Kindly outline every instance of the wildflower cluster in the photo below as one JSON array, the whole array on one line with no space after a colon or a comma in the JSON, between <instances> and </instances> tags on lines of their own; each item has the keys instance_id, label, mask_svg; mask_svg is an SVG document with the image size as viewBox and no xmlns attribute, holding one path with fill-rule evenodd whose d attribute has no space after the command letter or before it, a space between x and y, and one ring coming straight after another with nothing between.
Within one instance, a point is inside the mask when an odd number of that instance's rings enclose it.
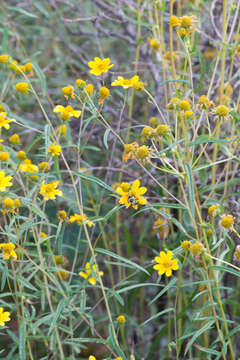
<instances>
[{"instance_id":1,"label":"wildflower cluster","mask_svg":"<svg viewBox=\"0 0 240 360\"><path fill-rule=\"evenodd\" d=\"M91 265L88 261L85 266L85 272L81 271L79 273L80 276L88 281L90 285L96 285L98 278L104 275L103 271L97 271L97 268L95 264L93 264Z\"/></svg>"},{"instance_id":2,"label":"wildflower cluster","mask_svg":"<svg viewBox=\"0 0 240 360\"><path fill-rule=\"evenodd\" d=\"M177 27L177 31L179 35L179 36L184 38L186 35L188 36L192 34L192 33L196 31L196 25L198 24L198 20L196 16L192 15L190 16L185 16L181 17L171 16L169 22L170 22L170 26L175 27Z\"/></svg>"}]
</instances>

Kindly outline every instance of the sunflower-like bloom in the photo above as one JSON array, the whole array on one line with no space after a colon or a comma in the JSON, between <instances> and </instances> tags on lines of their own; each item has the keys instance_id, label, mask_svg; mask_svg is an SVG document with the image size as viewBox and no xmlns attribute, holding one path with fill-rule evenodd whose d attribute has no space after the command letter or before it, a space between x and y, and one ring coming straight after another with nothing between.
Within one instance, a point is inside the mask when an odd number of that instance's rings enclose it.
<instances>
[{"instance_id":1,"label":"sunflower-like bloom","mask_svg":"<svg viewBox=\"0 0 240 360\"><path fill-rule=\"evenodd\" d=\"M4 260L8 260L12 258L15 259L17 259L17 255L15 251L14 252L15 246L13 243L9 242L10 243L2 243L0 244L0 248L2 248L2 256Z\"/></svg>"},{"instance_id":2,"label":"sunflower-like bloom","mask_svg":"<svg viewBox=\"0 0 240 360\"><path fill-rule=\"evenodd\" d=\"M147 192L147 188L145 187L140 187L140 182L138 179L134 181L132 185L131 185L127 183L122 183L118 188L117 186L116 192L121 195L121 197L119 201L120 204L125 204L126 208L129 208L131 205L134 209L138 209L138 204L143 205L147 203L147 199L141 196Z\"/></svg>"},{"instance_id":3,"label":"sunflower-like bloom","mask_svg":"<svg viewBox=\"0 0 240 360\"><path fill-rule=\"evenodd\" d=\"M94 285L96 284L96 278L98 278L104 274L103 271L99 271L99 273L96 268L96 266L94 263L91 267L89 262L87 262L85 266L85 272L82 271L78 274L85 279L87 279L89 283L89 284ZM94 277L93 275L94 273Z\"/></svg>"},{"instance_id":4,"label":"sunflower-like bloom","mask_svg":"<svg viewBox=\"0 0 240 360\"><path fill-rule=\"evenodd\" d=\"M47 184L43 183L41 186L40 194L43 196L44 196L44 200L47 200L52 199L52 200L56 199L56 196L62 196L63 194L61 190L57 189L58 185L59 185L59 181L52 181L51 183Z\"/></svg>"},{"instance_id":5,"label":"sunflower-like bloom","mask_svg":"<svg viewBox=\"0 0 240 360\"><path fill-rule=\"evenodd\" d=\"M74 94L75 90L74 87L70 85L67 86L62 88L62 92L65 98L68 100L69 97L75 98L75 92Z\"/></svg>"},{"instance_id":6,"label":"sunflower-like bloom","mask_svg":"<svg viewBox=\"0 0 240 360\"><path fill-rule=\"evenodd\" d=\"M6 187L8 187L12 186L12 181L11 183L12 176L5 176L5 172L4 171L0 171L0 192L2 192L6 190Z\"/></svg>"},{"instance_id":7,"label":"sunflower-like bloom","mask_svg":"<svg viewBox=\"0 0 240 360\"><path fill-rule=\"evenodd\" d=\"M106 58L102 60L98 57L95 57L93 61L89 61L88 64L88 65L91 69L89 72L97 76L101 75L103 73L107 73L109 69L113 67L114 65L115 64L110 64L111 61L110 58Z\"/></svg>"},{"instance_id":8,"label":"sunflower-like bloom","mask_svg":"<svg viewBox=\"0 0 240 360\"><path fill-rule=\"evenodd\" d=\"M171 258L173 257L173 252L171 251L166 251L168 252L161 251L160 254L160 256L155 257L155 261L158 263L152 267L156 270L158 270L158 274L161 275L166 274L167 278L168 277L172 275L172 270L178 270L179 266L178 265L178 261L179 260Z\"/></svg>"},{"instance_id":9,"label":"sunflower-like bloom","mask_svg":"<svg viewBox=\"0 0 240 360\"><path fill-rule=\"evenodd\" d=\"M78 224L82 224L85 223L90 227L94 225L95 224L91 221L87 219L87 215L85 214L83 214L83 218L80 214L76 214L76 212L74 215L70 216L69 220L71 224L72 223L77 222Z\"/></svg>"},{"instance_id":10,"label":"sunflower-like bloom","mask_svg":"<svg viewBox=\"0 0 240 360\"><path fill-rule=\"evenodd\" d=\"M61 105L57 105L53 110L54 113L60 113L61 118L63 121L67 121L68 120L72 117L79 118L81 114L81 111L79 110L75 110L69 105L65 107Z\"/></svg>"},{"instance_id":11,"label":"sunflower-like bloom","mask_svg":"<svg viewBox=\"0 0 240 360\"><path fill-rule=\"evenodd\" d=\"M4 326L5 324L5 322L10 321L10 313L8 312L4 312L2 307L0 307L0 326Z\"/></svg>"},{"instance_id":12,"label":"sunflower-like bloom","mask_svg":"<svg viewBox=\"0 0 240 360\"><path fill-rule=\"evenodd\" d=\"M60 145L58 145L55 143L53 143L53 144L49 146L48 150L49 154L50 152L52 156L59 156L61 154L61 150L62 150Z\"/></svg>"},{"instance_id":13,"label":"sunflower-like bloom","mask_svg":"<svg viewBox=\"0 0 240 360\"><path fill-rule=\"evenodd\" d=\"M125 89L132 87L136 90L142 90L143 88L144 82L139 81L139 76L135 75L130 79L124 79L123 77L119 76L118 75L118 79L111 83L111 86L121 86Z\"/></svg>"}]
</instances>

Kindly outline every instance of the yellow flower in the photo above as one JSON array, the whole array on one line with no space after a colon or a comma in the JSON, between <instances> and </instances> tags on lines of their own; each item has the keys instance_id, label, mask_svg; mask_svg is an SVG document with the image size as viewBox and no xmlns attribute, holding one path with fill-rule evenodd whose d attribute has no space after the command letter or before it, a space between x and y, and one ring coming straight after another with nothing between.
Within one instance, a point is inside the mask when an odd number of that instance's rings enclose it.
<instances>
[{"instance_id":1,"label":"yellow flower","mask_svg":"<svg viewBox=\"0 0 240 360\"><path fill-rule=\"evenodd\" d=\"M79 271L79 275L85 279L87 279L89 283L89 284L94 285L96 284L96 279L94 278L98 278L104 274L103 271L101 271L97 272L96 266L94 263L91 267L89 262L87 262L85 266L85 272L81 271L80 273Z\"/></svg>"},{"instance_id":2,"label":"yellow flower","mask_svg":"<svg viewBox=\"0 0 240 360\"><path fill-rule=\"evenodd\" d=\"M108 70L114 66L114 64L110 64L111 61L110 58L106 58L102 60L98 57L96 57L95 56L94 61L90 61L89 60L88 65L91 69L89 72L97 76L102 75L100 74L108 72Z\"/></svg>"},{"instance_id":3,"label":"yellow flower","mask_svg":"<svg viewBox=\"0 0 240 360\"><path fill-rule=\"evenodd\" d=\"M159 136L166 136L170 131L169 127L167 126L169 125L161 124L157 126L156 131L156 135Z\"/></svg>"},{"instance_id":4,"label":"yellow flower","mask_svg":"<svg viewBox=\"0 0 240 360\"><path fill-rule=\"evenodd\" d=\"M69 263L67 258L64 256L57 255L56 257L55 255L55 260L56 264L59 269L58 271L54 273L58 280L61 281L65 281L69 278L70 274L62 269L61 270L61 266L63 267L67 267Z\"/></svg>"},{"instance_id":5,"label":"yellow flower","mask_svg":"<svg viewBox=\"0 0 240 360\"><path fill-rule=\"evenodd\" d=\"M48 162L41 162L39 165L40 172L41 171L45 173L48 173L50 169L50 166Z\"/></svg>"},{"instance_id":6,"label":"yellow flower","mask_svg":"<svg viewBox=\"0 0 240 360\"><path fill-rule=\"evenodd\" d=\"M168 220L162 217L160 217L154 221L153 228L156 232L157 234L160 239L166 239L168 238L169 230Z\"/></svg>"},{"instance_id":7,"label":"yellow flower","mask_svg":"<svg viewBox=\"0 0 240 360\"><path fill-rule=\"evenodd\" d=\"M111 83L111 86L121 86L125 89L132 87L136 90L142 90L143 88L144 83L140 81L139 80L139 76L135 75L130 79L124 79L123 77L119 76L118 75L118 79Z\"/></svg>"},{"instance_id":8,"label":"yellow flower","mask_svg":"<svg viewBox=\"0 0 240 360\"><path fill-rule=\"evenodd\" d=\"M14 205L14 200L13 200L10 198L5 198L4 201L4 206L6 209L10 209L14 208L15 204Z\"/></svg>"},{"instance_id":9,"label":"yellow flower","mask_svg":"<svg viewBox=\"0 0 240 360\"><path fill-rule=\"evenodd\" d=\"M17 156L18 160L22 161L22 160L26 159L26 153L23 151L19 151L17 154Z\"/></svg>"},{"instance_id":10,"label":"yellow flower","mask_svg":"<svg viewBox=\"0 0 240 360\"><path fill-rule=\"evenodd\" d=\"M235 250L234 253L233 257L235 261L239 264L240 262L240 245L237 245Z\"/></svg>"},{"instance_id":11,"label":"yellow flower","mask_svg":"<svg viewBox=\"0 0 240 360\"><path fill-rule=\"evenodd\" d=\"M63 125L60 125L57 129L57 134L58 132L61 136L65 136L67 131L67 127L64 123Z\"/></svg>"},{"instance_id":12,"label":"yellow flower","mask_svg":"<svg viewBox=\"0 0 240 360\"><path fill-rule=\"evenodd\" d=\"M90 84L87 85L84 89L85 92L90 96L94 95L93 94L94 89L94 85L90 83Z\"/></svg>"},{"instance_id":13,"label":"yellow flower","mask_svg":"<svg viewBox=\"0 0 240 360\"><path fill-rule=\"evenodd\" d=\"M149 45L153 50L157 52L159 50L160 46L161 45L157 42L156 41L156 40L152 38L147 41L149 41Z\"/></svg>"},{"instance_id":14,"label":"yellow flower","mask_svg":"<svg viewBox=\"0 0 240 360\"><path fill-rule=\"evenodd\" d=\"M116 320L117 320L118 323L123 324L126 322L126 319L124 315L119 315Z\"/></svg>"},{"instance_id":15,"label":"yellow flower","mask_svg":"<svg viewBox=\"0 0 240 360\"><path fill-rule=\"evenodd\" d=\"M29 62L25 64L25 69L27 73L28 71L28 75L26 76L30 77L34 75L33 68L33 66L31 62Z\"/></svg>"},{"instance_id":16,"label":"yellow flower","mask_svg":"<svg viewBox=\"0 0 240 360\"><path fill-rule=\"evenodd\" d=\"M21 93L26 94L29 90L29 86L27 82L20 82L16 84L16 90Z\"/></svg>"},{"instance_id":17,"label":"yellow flower","mask_svg":"<svg viewBox=\"0 0 240 360\"><path fill-rule=\"evenodd\" d=\"M5 64L9 61L10 57L10 56L6 54L2 54L1 56L0 54L0 63Z\"/></svg>"},{"instance_id":18,"label":"yellow flower","mask_svg":"<svg viewBox=\"0 0 240 360\"><path fill-rule=\"evenodd\" d=\"M88 360L96 360L95 356L91 355L90 355Z\"/></svg>"},{"instance_id":19,"label":"yellow flower","mask_svg":"<svg viewBox=\"0 0 240 360\"><path fill-rule=\"evenodd\" d=\"M176 110L178 105L179 105L180 100L178 99L180 98L175 97L171 99L170 102L171 103L168 103L166 107L168 111L169 110Z\"/></svg>"},{"instance_id":20,"label":"yellow flower","mask_svg":"<svg viewBox=\"0 0 240 360\"><path fill-rule=\"evenodd\" d=\"M21 203L20 199L16 198L18 199L14 199L14 203L16 208L17 208L21 207Z\"/></svg>"},{"instance_id":21,"label":"yellow flower","mask_svg":"<svg viewBox=\"0 0 240 360\"><path fill-rule=\"evenodd\" d=\"M234 220L233 216L231 215L224 215L221 217L220 224L221 226L225 228L230 230L231 231L233 230Z\"/></svg>"},{"instance_id":22,"label":"yellow flower","mask_svg":"<svg viewBox=\"0 0 240 360\"><path fill-rule=\"evenodd\" d=\"M48 151L50 153L51 153L52 156L59 156L61 152L61 146L56 144L57 143L53 143L52 147L50 144Z\"/></svg>"},{"instance_id":23,"label":"yellow flower","mask_svg":"<svg viewBox=\"0 0 240 360\"><path fill-rule=\"evenodd\" d=\"M21 74L26 72L26 69L24 65L19 65L17 68L17 65L15 70L18 75L22 75Z\"/></svg>"},{"instance_id":24,"label":"yellow flower","mask_svg":"<svg viewBox=\"0 0 240 360\"><path fill-rule=\"evenodd\" d=\"M9 65L8 67L10 67L8 68L16 72L17 70L18 72L18 61L17 60L13 60Z\"/></svg>"},{"instance_id":25,"label":"yellow flower","mask_svg":"<svg viewBox=\"0 0 240 360\"><path fill-rule=\"evenodd\" d=\"M20 171L24 172L35 173L39 171L39 170L38 166L37 166L33 164L32 163L30 159L25 159L23 164L19 164L21 165L19 167Z\"/></svg>"},{"instance_id":26,"label":"yellow flower","mask_svg":"<svg viewBox=\"0 0 240 360\"><path fill-rule=\"evenodd\" d=\"M144 197L140 196L144 194L148 191L146 187L138 187L140 186L140 182L139 180L135 180L132 185L128 184L129 185L130 185L129 189L126 191L123 190L122 186L119 186L116 190L117 193L121 195L121 197L119 201L120 204L125 204L126 208L129 208L131 205L134 209L138 209L138 204L143 205L147 203L147 201Z\"/></svg>"},{"instance_id":27,"label":"yellow flower","mask_svg":"<svg viewBox=\"0 0 240 360\"><path fill-rule=\"evenodd\" d=\"M54 273L54 274L59 281L65 281L69 278L70 274L67 272L63 270L58 270L58 271Z\"/></svg>"},{"instance_id":28,"label":"yellow flower","mask_svg":"<svg viewBox=\"0 0 240 360\"><path fill-rule=\"evenodd\" d=\"M152 137L154 134L154 130L153 128L149 126L145 126L142 130L141 134L142 136L143 137L148 139Z\"/></svg>"},{"instance_id":29,"label":"yellow flower","mask_svg":"<svg viewBox=\"0 0 240 360\"><path fill-rule=\"evenodd\" d=\"M216 111L216 115L220 116L221 117L227 116L229 114L229 110L227 106L223 105L219 105L218 107L217 105Z\"/></svg>"},{"instance_id":30,"label":"yellow flower","mask_svg":"<svg viewBox=\"0 0 240 360\"><path fill-rule=\"evenodd\" d=\"M4 171L0 171L0 191L2 192L6 190L6 187L11 187L12 185L11 181L12 177L13 176L5 176L5 172Z\"/></svg>"},{"instance_id":31,"label":"yellow flower","mask_svg":"<svg viewBox=\"0 0 240 360\"><path fill-rule=\"evenodd\" d=\"M1 112L0 115L0 128L4 127L7 131L10 127L9 123L17 121L14 119L7 119L6 116L6 112Z\"/></svg>"},{"instance_id":32,"label":"yellow flower","mask_svg":"<svg viewBox=\"0 0 240 360\"><path fill-rule=\"evenodd\" d=\"M184 100L180 102L180 108L181 110L185 110L185 111L190 109L191 107L191 106L188 100Z\"/></svg>"},{"instance_id":33,"label":"yellow flower","mask_svg":"<svg viewBox=\"0 0 240 360\"><path fill-rule=\"evenodd\" d=\"M149 148L145 145L141 146L136 150L136 158L140 160L142 160L148 157L149 153Z\"/></svg>"},{"instance_id":34,"label":"yellow flower","mask_svg":"<svg viewBox=\"0 0 240 360\"><path fill-rule=\"evenodd\" d=\"M193 256L198 257L199 257L200 254L204 251L204 247L203 246L200 242L198 242L194 243L191 247L191 252Z\"/></svg>"},{"instance_id":35,"label":"yellow flower","mask_svg":"<svg viewBox=\"0 0 240 360\"><path fill-rule=\"evenodd\" d=\"M217 204L213 205L211 205L208 209L208 214L213 217L216 217L218 215L219 209L219 205Z\"/></svg>"},{"instance_id":36,"label":"yellow flower","mask_svg":"<svg viewBox=\"0 0 240 360\"><path fill-rule=\"evenodd\" d=\"M53 110L54 113L59 113L61 114L61 118L63 121L67 121L68 120L72 117L79 118L81 114L81 111L79 110L75 110L69 105L65 107L61 105L57 105Z\"/></svg>"},{"instance_id":37,"label":"yellow flower","mask_svg":"<svg viewBox=\"0 0 240 360\"><path fill-rule=\"evenodd\" d=\"M15 251L14 252L15 246L13 243L9 242L10 243L0 243L0 248L2 248L2 255L4 260L8 260L12 258L15 259L17 259L17 255Z\"/></svg>"},{"instance_id":38,"label":"yellow flower","mask_svg":"<svg viewBox=\"0 0 240 360\"><path fill-rule=\"evenodd\" d=\"M39 237L41 238L39 239L44 239L45 237L45 239L49 236L44 232L40 232Z\"/></svg>"},{"instance_id":39,"label":"yellow flower","mask_svg":"<svg viewBox=\"0 0 240 360\"><path fill-rule=\"evenodd\" d=\"M85 85L86 83L87 82L81 79L76 79L76 81L75 82L77 87L79 88Z\"/></svg>"},{"instance_id":40,"label":"yellow flower","mask_svg":"<svg viewBox=\"0 0 240 360\"><path fill-rule=\"evenodd\" d=\"M150 127L151 126L155 128L158 126L159 122L159 118L155 117L151 117L149 120Z\"/></svg>"},{"instance_id":41,"label":"yellow flower","mask_svg":"<svg viewBox=\"0 0 240 360\"><path fill-rule=\"evenodd\" d=\"M124 152L122 158L124 162L126 162L130 159L133 159L135 155L135 153L139 146L137 142L134 142L130 144L124 144Z\"/></svg>"},{"instance_id":42,"label":"yellow flower","mask_svg":"<svg viewBox=\"0 0 240 360\"><path fill-rule=\"evenodd\" d=\"M3 312L3 308L1 306L0 309L0 326L4 326L6 324L4 323L11 320L10 317L10 313L8 312Z\"/></svg>"},{"instance_id":43,"label":"yellow flower","mask_svg":"<svg viewBox=\"0 0 240 360\"><path fill-rule=\"evenodd\" d=\"M185 115L184 116L186 120L195 118L195 115L193 111L189 110L187 111L185 111Z\"/></svg>"},{"instance_id":44,"label":"yellow flower","mask_svg":"<svg viewBox=\"0 0 240 360\"><path fill-rule=\"evenodd\" d=\"M72 223L77 222L79 224L85 223L90 227L94 225L95 224L91 221L87 219L87 215L85 214L83 214L83 218L80 214L76 214L76 212L74 215L70 216L69 220L71 224Z\"/></svg>"},{"instance_id":45,"label":"yellow flower","mask_svg":"<svg viewBox=\"0 0 240 360\"><path fill-rule=\"evenodd\" d=\"M179 266L178 265L178 260L176 259L172 259L173 255L173 252L171 251L166 251L168 252L161 251L160 254L160 258L159 256L155 257L155 261L158 263L152 267L156 270L158 270L158 274L161 275L166 274L167 278L168 277L172 275L172 270L178 270Z\"/></svg>"},{"instance_id":46,"label":"yellow flower","mask_svg":"<svg viewBox=\"0 0 240 360\"><path fill-rule=\"evenodd\" d=\"M192 24L192 22L191 17L187 16L183 16L181 19L181 26L184 28L189 28Z\"/></svg>"},{"instance_id":47,"label":"yellow flower","mask_svg":"<svg viewBox=\"0 0 240 360\"><path fill-rule=\"evenodd\" d=\"M172 27L179 26L180 24L180 19L175 16L171 16L169 22Z\"/></svg>"},{"instance_id":48,"label":"yellow flower","mask_svg":"<svg viewBox=\"0 0 240 360\"><path fill-rule=\"evenodd\" d=\"M67 214L65 210L60 210L57 212L58 218L60 221L67 220Z\"/></svg>"},{"instance_id":49,"label":"yellow flower","mask_svg":"<svg viewBox=\"0 0 240 360\"><path fill-rule=\"evenodd\" d=\"M191 248L191 242L186 240L182 242L181 245L181 246L184 250L189 252Z\"/></svg>"},{"instance_id":50,"label":"yellow flower","mask_svg":"<svg viewBox=\"0 0 240 360\"><path fill-rule=\"evenodd\" d=\"M109 89L106 87L104 86L100 88L99 93L99 98L98 102L99 104L103 104L105 99L108 97L109 97L110 93Z\"/></svg>"},{"instance_id":51,"label":"yellow flower","mask_svg":"<svg viewBox=\"0 0 240 360\"><path fill-rule=\"evenodd\" d=\"M16 145L20 143L19 135L17 134L13 134L9 139L10 142L14 145Z\"/></svg>"},{"instance_id":52,"label":"yellow flower","mask_svg":"<svg viewBox=\"0 0 240 360\"><path fill-rule=\"evenodd\" d=\"M56 196L61 196L63 195L62 191L58 190L57 188L59 184L59 181L53 181L47 184L43 183L41 186L40 193L43 197L44 195L44 200L55 199L56 199Z\"/></svg>"},{"instance_id":53,"label":"yellow flower","mask_svg":"<svg viewBox=\"0 0 240 360\"><path fill-rule=\"evenodd\" d=\"M198 101L198 103L200 106L200 108L207 109L211 106L214 106L214 103L211 101L209 99L206 95L201 95Z\"/></svg>"},{"instance_id":54,"label":"yellow flower","mask_svg":"<svg viewBox=\"0 0 240 360\"><path fill-rule=\"evenodd\" d=\"M74 90L73 86L69 85L67 86L62 88L62 92L63 92L65 98L67 99L71 96L73 98L75 98Z\"/></svg>"},{"instance_id":55,"label":"yellow flower","mask_svg":"<svg viewBox=\"0 0 240 360\"><path fill-rule=\"evenodd\" d=\"M0 160L3 161L7 161L9 158L9 154L6 152L0 152Z\"/></svg>"}]
</instances>

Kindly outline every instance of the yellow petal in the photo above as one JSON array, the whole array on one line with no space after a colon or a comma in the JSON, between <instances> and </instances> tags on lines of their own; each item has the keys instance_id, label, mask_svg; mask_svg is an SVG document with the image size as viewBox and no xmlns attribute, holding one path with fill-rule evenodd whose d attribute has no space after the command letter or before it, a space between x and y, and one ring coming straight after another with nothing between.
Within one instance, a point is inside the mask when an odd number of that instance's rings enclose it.
<instances>
[{"instance_id":1,"label":"yellow petal","mask_svg":"<svg viewBox=\"0 0 240 360\"><path fill-rule=\"evenodd\" d=\"M166 272L166 276L168 277L172 275L172 269L170 268L168 268Z\"/></svg>"},{"instance_id":2,"label":"yellow petal","mask_svg":"<svg viewBox=\"0 0 240 360\"><path fill-rule=\"evenodd\" d=\"M59 113L60 111L60 113L64 111L65 107L64 109L64 106L60 105L58 105L54 107L53 112L55 113Z\"/></svg>"},{"instance_id":3,"label":"yellow petal","mask_svg":"<svg viewBox=\"0 0 240 360\"><path fill-rule=\"evenodd\" d=\"M132 186L132 190L138 192L138 189L140 185L140 181L138 179L134 181Z\"/></svg>"}]
</instances>

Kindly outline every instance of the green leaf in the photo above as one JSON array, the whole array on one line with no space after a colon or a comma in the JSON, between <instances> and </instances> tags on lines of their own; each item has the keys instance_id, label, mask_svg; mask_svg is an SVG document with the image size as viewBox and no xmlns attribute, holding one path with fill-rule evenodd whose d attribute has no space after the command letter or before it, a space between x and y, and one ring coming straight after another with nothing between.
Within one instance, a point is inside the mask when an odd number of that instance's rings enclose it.
<instances>
[{"instance_id":1,"label":"green leaf","mask_svg":"<svg viewBox=\"0 0 240 360\"><path fill-rule=\"evenodd\" d=\"M35 18L35 19L39 17L38 16L27 11L21 8L14 6L9 6L8 5L7 10L11 11L15 11L28 17Z\"/></svg>"},{"instance_id":2,"label":"green leaf","mask_svg":"<svg viewBox=\"0 0 240 360\"><path fill-rule=\"evenodd\" d=\"M117 205L109 211L109 212L101 219L106 220L111 217L111 216L125 206L123 205Z\"/></svg>"},{"instance_id":3,"label":"green leaf","mask_svg":"<svg viewBox=\"0 0 240 360\"><path fill-rule=\"evenodd\" d=\"M116 351L119 356L121 356L122 360L127 360L127 357L126 359L125 355L117 343L115 339L114 332L114 325L110 323L108 328L109 330L109 336L108 341L112 348Z\"/></svg>"},{"instance_id":4,"label":"green leaf","mask_svg":"<svg viewBox=\"0 0 240 360\"><path fill-rule=\"evenodd\" d=\"M38 0L33 2L33 6L34 6L38 9L40 13L48 18L49 18L49 14L47 10L42 6L40 4Z\"/></svg>"},{"instance_id":5,"label":"green leaf","mask_svg":"<svg viewBox=\"0 0 240 360\"><path fill-rule=\"evenodd\" d=\"M89 182L93 182L106 189L113 193L114 192L113 188L112 188L101 180L96 177L82 173L74 171L73 174L74 174L81 177L82 178L91 181Z\"/></svg>"},{"instance_id":6,"label":"green leaf","mask_svg":"<svg viewBox=\"0 0 240 360\"><path fill-rule=\"evenodd\" d=\"M137 283L133 285L130 285L117 291L118 294L129 291L129 290L133 290L140 287L140 288L143 287L148 286L152 287L155 286L159 287L163 287L165 286L161 284L149 283Z\"/></svg>"},{"instance_id":7,"label":"green leaf","mask_svg":"<svg viewBox=\"0 0 240 360\"><path fill-rule=\"evenodd\" d=\"M175 284L177 280L178 279L174 278L164 287L165 288L161 290L159 294L158 293L150 303L151 304L153 303L167 291L172 287L174 287Z\"/></svg>"},{"instance_id":8,"label":"green leaf","mask_svg":"<svg viewBox=\"0 0 240 360\"><path fill-rule=\"evenodd\" d=\"M147 320L139 326L143 326L145 325L149 322L155 319L164 314L172 311L174 312L174 308L170 308L166 309L154 315Z\"/></svg>"},{"instance_id":9,"label":"green leaf","mask_svg":"<svg viewBox=\"0 0 240 360\"><path fill-rule=\"evenodd\" d=\"M207 143L227 143L232 141L232 139L220 139L206 135L201 135L195 138L197 139L193 140L195 141L189 142L189 146L193 146L202 144Z\"/></svg>"},{"instance_id":10,"label":"green leaf","mask_svg":"<svg viewBox=\"0 0 240 360\"><path fill-rule=\"evenodd\" d=\"M9 29L7 24L3 29L2 39L1 46L1 50L3 54L8 53L8 39Z\"/></svg>"},{"instance_id":11,"label":"green leaf","mask_svg":"<svg viewBox=\"0 0 240 360\"><path fill-rule=\"evenodd\" d=\"M19 330L19 358L22 360L26 360L26 324L24 320L23 319L20 321Z\"/></svg>"},{"instance_id":12,"label":"green leaf","mask_svg":"<svg viewBox=\"0 0 240 360\"><path fill-rule=\"evenodd\" d=\"M192 345L199 336L203 333L211 328L212 328L212 327L215 322L215 320L212 320L210 321L203 326L203 327L196 331L195 332L191 339L188 343L185 350L184 355L186 355Z\"/></svg>"},{"instance_id":13,"label":"green leaf","mask_svg":"<svg viewBox=\"0 0 240 360\"><path fill-rule=\"evenodd\" d=\"M195 197L194 190L193 179L192 170L189 164L184 164L185 169L187 177L187 181L189 196L189 200L190 206L192 213L193 217L195 217L195 205L194 201Z\"/></svg>"},{"instance_id":14,"label":"green leaf","mask_svg":"<svg viewBox=\"0 0 240 360\"><path fill-rule=\"evenodd\" d=\"M46 96L46 88L47 90L46 79L45 74L43 72L36 62L32 61L33 67L35 72L39 79L40 85L42 90L43 96Z\"/></svg>"},{"instance_id":15,"label":"green leaf","mask_svg":"<svg viewBox=\"0 0 240 360\"><path fill-rule=\"evenodd\" d=\"M210 265L209 269L218 270L221 272L227 272L235 276L240 277L240 271L238 271L226 266L222 266L215 265L211 266Z\"/></svg>"},{"instance_id":16,"label":"green leaf","mask_svg":"<svg viewBox=\"0 0 240 360\"><path fill-rule=\"evenodd\" d=\"M106 129L106 130L104 134L104 138L103 139L104 145L106 148L107 150L108 148L108 142L107 144L109 133L111 132L111 128L110 128Z\"/></svg>"},{"instance_id":17,"label":"green leaf","mask_svg":"<svg viewBox=\"0 0 240 360\"><path fill-rule=\"evenodd\" d=\"M150 276L149 272L145 269L139 265L130 260L123 258L123 257L116 254L110 251L103 249L97 248L94 250L98 253L104 254L119 260L132 266L132 268L134 268L144 272Z\"/></svg>"},{"instance_id":18,"label":"green leaf","mask_svg":"<svg viewBox=\"0 0 240 360\"><path fill-rule=\"evenodd\" d=\"M64 297L63 300L62 298L58 304L57 308L54 313L53 318L51 322L51 324L48 331L48 336L50 335L56 324L63 310L66 306L66 300Z\"/></svg>"}]
</instances>

